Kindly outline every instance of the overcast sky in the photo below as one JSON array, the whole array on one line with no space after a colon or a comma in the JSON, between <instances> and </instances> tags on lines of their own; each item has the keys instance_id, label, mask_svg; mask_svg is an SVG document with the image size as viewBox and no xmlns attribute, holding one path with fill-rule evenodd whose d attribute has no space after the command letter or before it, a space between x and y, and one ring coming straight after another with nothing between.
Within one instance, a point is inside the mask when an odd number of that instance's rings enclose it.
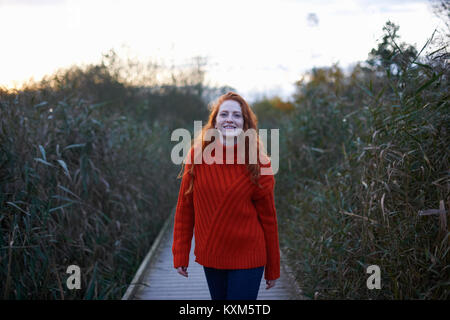
<instances>
[{"instance_id":1,"label":"overcast sky","mask_svg":"<svg viewBox=\"0 0 450 320\"><path fill-rule=\"evenodd\" d=\"M316 66L326 66L336 62L343 67L366 59L368 53L382 35L382 26L389 19L400 26L399 33L403 41L422 47L439 23L431 11L428 0L328 0L311 1L303 0L229 0L225 1L203 0L163 0L159 1L119 0L0 0L0 29L2 33L0 56L0 85L12 86L16 82L33 77L37 79L64 66L99 61L102 54L113 48L120 52L126 50L141 59L160 59L168 63L184 63L197 54L208 58L208 82L213 85L230 85L249 99L264 93L268 95L279 94L286 97L293 92L293 83L301 77L302 73Z\"/></svg>"}]
</instances>

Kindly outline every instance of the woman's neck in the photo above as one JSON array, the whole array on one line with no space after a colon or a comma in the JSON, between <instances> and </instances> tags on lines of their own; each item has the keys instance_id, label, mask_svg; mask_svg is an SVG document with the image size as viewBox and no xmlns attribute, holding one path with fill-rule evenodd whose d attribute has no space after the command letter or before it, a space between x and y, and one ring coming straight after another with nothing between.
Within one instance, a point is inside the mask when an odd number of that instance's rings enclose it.
<instances>
[{"instance_id":1,"label":"woman's neck","mask_svg":"<svg viewBox=\"0 0 450 320\"><path fill-rule=\"evenodd\" d=\"M237 137L228 137L226 138L222 135L219 136L220 140L220 143L225 146L233 146L237 144Z\"/></svg>"}]
</instances>

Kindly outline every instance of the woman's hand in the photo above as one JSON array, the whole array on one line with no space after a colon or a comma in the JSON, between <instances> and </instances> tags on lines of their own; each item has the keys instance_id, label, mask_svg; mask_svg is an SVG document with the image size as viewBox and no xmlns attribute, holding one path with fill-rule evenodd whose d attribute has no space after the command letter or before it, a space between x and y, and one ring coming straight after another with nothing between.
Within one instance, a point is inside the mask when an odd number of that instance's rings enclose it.
<instances>
[{"instance_id":1,"label":"woman's hand","mask_svg":"<svg viewBox=\"0 0 450 320\"><path fill-rule=\"evenodd\" d=\"M183 266L182 267L178 267L177 270L178 273L186 277L188 277L187 267Z\"/></svg>"},{"instance_id":2,"label":"woman's hand","mask_svg":"<svg viewBox=\"0 0 450 320\"><path fill-rule=\"evenodd\" d=\"M275 286L276 282L276 280L266 280L266 285L267 283L266 289L265 287L266 290L271 288Z\"/></svg>"}]
</instances>

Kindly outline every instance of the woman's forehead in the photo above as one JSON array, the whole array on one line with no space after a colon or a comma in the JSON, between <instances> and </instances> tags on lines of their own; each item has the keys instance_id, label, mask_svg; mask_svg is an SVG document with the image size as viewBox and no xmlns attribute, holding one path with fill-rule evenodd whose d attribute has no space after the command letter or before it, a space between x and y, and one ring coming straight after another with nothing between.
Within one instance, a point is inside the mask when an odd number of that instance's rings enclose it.
<instances>
[{"instance_id":1,"label":"woman's forehead","mask_svg":"<svg viewBox=\"0 0 450 320\"><path fill-rule=\"evenodd\" d=\"M241 109L240 105L237 101L233 100L225 100L221 105L219 109L219 111L225 110L232 111L241 111Z\"/></svg>"}]
</instances>

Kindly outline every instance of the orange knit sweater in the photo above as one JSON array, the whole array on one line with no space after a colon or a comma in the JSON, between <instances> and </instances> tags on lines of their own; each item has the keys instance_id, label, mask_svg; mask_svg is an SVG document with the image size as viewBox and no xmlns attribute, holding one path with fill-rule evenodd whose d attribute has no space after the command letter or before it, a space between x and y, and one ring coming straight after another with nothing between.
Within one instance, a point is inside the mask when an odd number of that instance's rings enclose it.
<instances>
[{"instance_id":1,"label":"orange knit sweater","mask_svg":"<svg viewBox=\"0 0 450 320\"><path fill-rule=\"evenodd\" d=\"M276 213L274 195L275 180L273 175L261 175L259 179L262 189L251 182L249 173L245 164L236 164L237 145L226 147L222 145L223 149L223 160L230 149L234 149L235 164L219 164L215 163L209 164L195 164L193 190L189 195L183 195L189 187L191 176L188 172L191 165L186 163L181 183L175 215L172 251L174 267L188 266L192 237L195 229L195 261L204 266L220 269L244 269L265 266L265 280L272 280L280 277L280 254ZM270 163L262 166L270 168ZM193 164L192 148L190 155Z\"/></svg>"}]
</instances>

